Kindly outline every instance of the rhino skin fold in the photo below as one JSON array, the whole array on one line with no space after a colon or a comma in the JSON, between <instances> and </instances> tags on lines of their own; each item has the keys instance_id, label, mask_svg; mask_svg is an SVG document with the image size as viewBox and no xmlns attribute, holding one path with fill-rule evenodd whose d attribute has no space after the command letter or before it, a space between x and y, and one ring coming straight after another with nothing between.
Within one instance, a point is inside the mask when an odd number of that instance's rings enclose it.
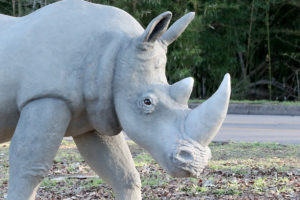
<instances>
[{"instance_id":1,"label":"rhino skin fold","mask_svg":"<svg viewBox=\"0 0 300 200\"><path fill-rule=\"evenodd\" d=\"M230 94L230 76L226 74L219 89L209 100L193 110L189 109L187 103L193 88L193 78L187 78L171 85L168 84L165 73L167 47L181 35L196 14L192 12L185 15L168 28L172 16L172 12L165 12L153 19L145 29L131 16L123 10L114 7L98 5L80 0L64 0L44 7L24 17L12 17L0 14L0 142L11 141L9 152L10 160L8 193L7 200L23 200L34 199L39 184L47 173L64 136L72 136L82 156L97 174L112 186L117 200L141 199L141 182L125 139L121 131L125 131L131 139L146 149L161 166L171 175L177 177L198 177L210 159L210 150L207 145L217 133L226 115Z\"/></svg>"}]
</instances>

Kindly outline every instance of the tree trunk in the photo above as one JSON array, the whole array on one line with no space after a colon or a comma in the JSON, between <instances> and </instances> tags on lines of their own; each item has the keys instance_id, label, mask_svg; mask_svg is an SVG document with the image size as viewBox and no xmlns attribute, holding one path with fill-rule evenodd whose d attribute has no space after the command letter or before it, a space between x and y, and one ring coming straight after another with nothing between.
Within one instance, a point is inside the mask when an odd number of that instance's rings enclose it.
<instances>
[{"instance_id":1,"label":"tree trunk","mask_svg":"<svg viewBox=\"0 0 300 200\"><path fill-rule=\"evenodd\" d=\"M251 8L250 21L248 35L249 33L248 37L247 52L245 71L249 70L248 69L248 66L250 69L250 64L251 60L250 55L251 39L252 27L254 20L253 13L254 15L254 0L252 0Z\"/></svg>"},{"instance_id":2,"label":"tree trunk","mask_svg":"<svg viewBox=\"0 0 300 200\"><path fill-rule=\"evenodd\" d=\"M297 70L296 73L297 89L298 97L297 99L300 100L300 88L299 83L300 85L299 80L299 72L298 74L299 70Z\"/></svg>"},{"instance_id":3,"label":"tree trunk","mask_svg":"<svg viewBox=\"0 0 300 200\"><path fill-rule=\"evenodd\" d=\"M18 17L21 17L23 13L22 12L22 1L20 0L18 0Z\"/></svg>"},{"instance_id":4,"label":"tree trunk","mask_svg":"<svg viewBox=\"0 0 300 200\"><path fill-rule=\"evenodd\" d=\"M247 79L247 78L245 66L242 53L240 52L238 52L238 55L241 68L244 81L245 80Z\"/></svg>"},{"instance_id":5,"label":"tree trunk","mask_svg":"<svg viewBox=\"0 0 300 200\"><path fill-rule=\"evenodd\" d=\"M206 96L206 90L205 86L206 78L204 77L202 77L202 98L205 98Z\"/></svg>"},{"instance_id":6,"label":"tree trunk","mask_svg":"<svg viewBox=\"0 0 300 200\"><path fill-rule=\"evenodd\" d=\"M36 6L36 0L33 0L32 11L34 11Z\"/></svg>"},{"instance_id":7,"label":"tree trunk","mask_svg":"<svg viewBox=\"0 0 300 200\"><path fill-rule=\"evenodd\" d=\"M270 2L268 1L267 0L266 17L266 21L267 37L267 44L268 52L267 57L268 63L269 79L269 83L268 87L269 91L269 100L272 100L272 75L271 58L271 52L270 48L271 50L270 43L270 29L269 16Z\"/></svg>"},{"instance_id":8,"label":"tree trunk","mask_svg":"<svg viewBox=\"0 0 300 200\"><path fill-rule=\"evenodd\" d=\"M134 15L136 11L136 7L137 1L135 0L132 2L132 6L133 14Z\"/></svg>"},{"instance_id":9,"label":"tree trunk","mask_svg":"<svg viewBox=\"0 0 300 200\"><path fill-rule=\"evenodd\" d=\"M16 4L15 0L12 0L12 6L13 14L14 18L16 15L16 7L15 9Z\"/></svg>"}]
</instances>

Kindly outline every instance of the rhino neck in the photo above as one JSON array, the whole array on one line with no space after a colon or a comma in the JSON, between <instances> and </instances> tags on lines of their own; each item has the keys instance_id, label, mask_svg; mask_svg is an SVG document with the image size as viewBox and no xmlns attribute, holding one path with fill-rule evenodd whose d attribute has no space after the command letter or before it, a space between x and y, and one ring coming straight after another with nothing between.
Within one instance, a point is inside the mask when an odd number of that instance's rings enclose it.
<instances>
[{"instance_id":1,"label":"rhino neck","mask_svg":"<svg viewBox=\"0 0 300 200\"><path fill-rule=\"evenodd\" d=\"M104 135L115 135L120 133L122 129L115 111L113 92L113 82L116 65L116 61L118 53L124 37L113 37L113 39L111 35L106 35L97 38L101 38L101 41L93 41L92 45L94 47L87 59L87 63L85 74L84 89L84 93L88 115L90 121L93 127L100 133Z\"/></svg>"}]
</instances>

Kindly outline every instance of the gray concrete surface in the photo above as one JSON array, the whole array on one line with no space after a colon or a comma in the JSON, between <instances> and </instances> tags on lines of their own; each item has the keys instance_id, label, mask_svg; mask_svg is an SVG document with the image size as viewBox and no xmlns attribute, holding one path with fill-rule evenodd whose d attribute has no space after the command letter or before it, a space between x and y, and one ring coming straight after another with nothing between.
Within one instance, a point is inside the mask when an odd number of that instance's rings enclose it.
<instances>
[{"instance_id":1,"label":"gray concrete surface","mask_svg":"<svg viewBox=\"0 0 300 200\"><path fill-rule=\"evenodd\" d=\"M216 137L215 137L214 141L224 141L247 142L276 142L284 144L300 144L300 116L287 116L255 115L236 115L228 114L222 126L220 131Z\"/></svg>"},{"instance_id":2,"label":"gray concrete surface","mask_svg":"<svg viewBox=\"0 0 300 200\"><path fill-rule=\"evenodd\" d=\"M232 103L231 105L230 103L228 110L228 114L243 114L262 115L283 115L300 116L300 106L290 105L286 105L266 104L259 104L239 103ZM199 103L190 103L188 107L193 108L199 105Z\"/></svg>"}]
</instances>

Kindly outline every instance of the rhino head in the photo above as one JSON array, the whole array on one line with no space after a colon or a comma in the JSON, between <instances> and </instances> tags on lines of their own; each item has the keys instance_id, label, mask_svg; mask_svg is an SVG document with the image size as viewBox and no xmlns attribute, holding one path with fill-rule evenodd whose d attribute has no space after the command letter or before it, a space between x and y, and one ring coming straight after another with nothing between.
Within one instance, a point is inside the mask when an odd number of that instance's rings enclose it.
<instances>
[{"instance_id":1,"label":"rhino head","mask_svg":"<svg viewBox=\"0 0 300 200\"><path fill-rule=\"evenodd\" d=\"M132 140L147 150L160 165L171 175L177 177L197 177L203 170L211 156L210 150L207 146L217 133L226 115L228 107L230 94L230 76L226 74L222 83L214 95L205 102L196 108L192 110L188 108L188 100L192 91L193 85L193 78L186 78L172 85L168 84L165 74L166 59L167 46L173 42L185 29L194 17L194 13L188 13L177 21L168 29L168 25L172 15L170 12L165 12L153 19L146 29L143 34L136 38L132 38L128 43L124 44L118 56L118 62L116 68L114 80L114 99L115 107L119 121L123 129Z\"/></svg>"}]
</instances>

